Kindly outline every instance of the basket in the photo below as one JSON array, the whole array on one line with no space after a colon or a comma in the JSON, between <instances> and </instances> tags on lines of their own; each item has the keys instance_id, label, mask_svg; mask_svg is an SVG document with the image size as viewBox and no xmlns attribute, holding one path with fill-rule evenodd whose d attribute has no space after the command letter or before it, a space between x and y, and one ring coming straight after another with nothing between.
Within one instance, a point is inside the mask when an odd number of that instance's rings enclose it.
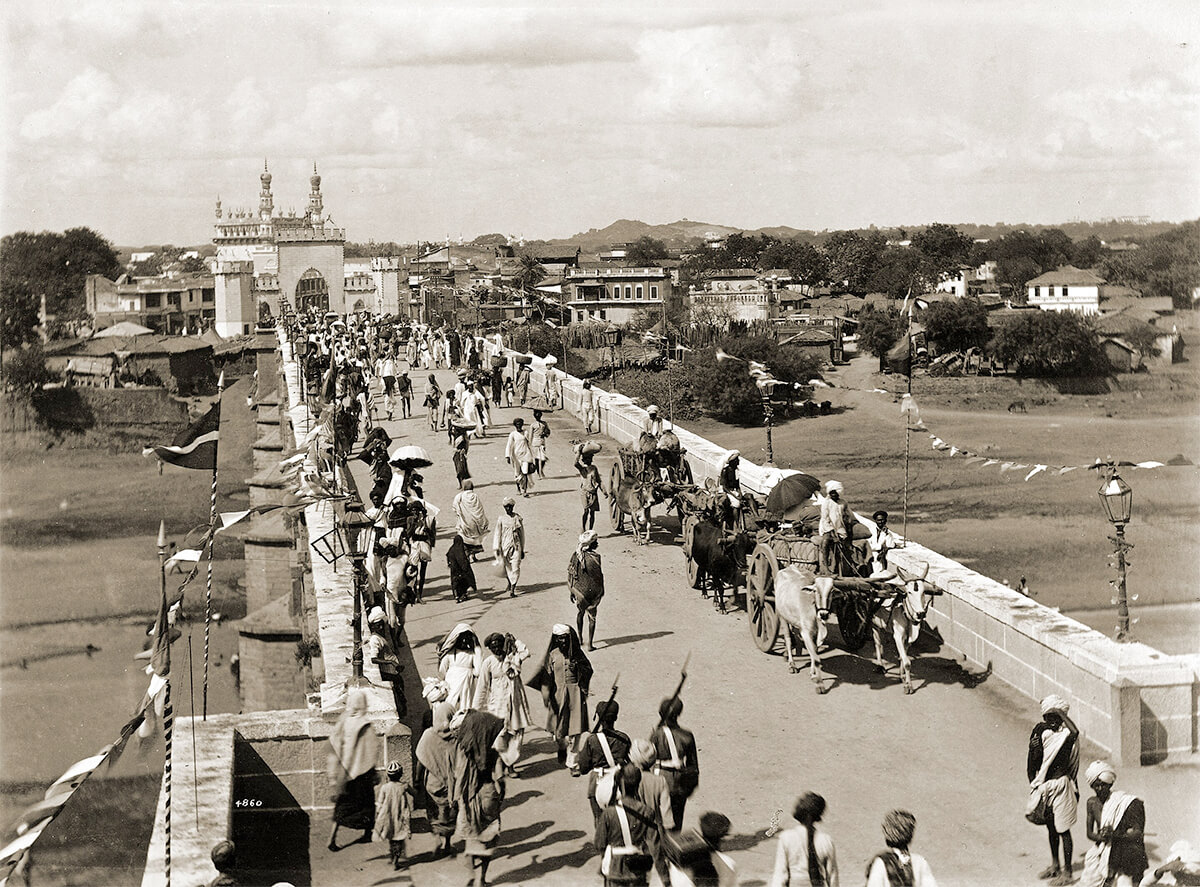
<instances>
[{"instance_id":1,"label":"basket","mask_svg":"<svg viewBox=\"0 0 1200 887\"><path fill-rule=\"evenodd\" d=\"M581 445L580 450L581 453L589 453L594 455L598 453L603 449L603 445L600 441L592 440L588 440Z\"/></svg>"},{"instance_id":2,"label":"basket","mask_svg":"<svg viewBox=\"0 0 1200 887\"><path fill-rule=\"evenodd\" d=\"M490 359L490 365L495 368L502 368L506 366L507 360L504 356L498 355L493 355Z\"/></svg>"}]
</instances>

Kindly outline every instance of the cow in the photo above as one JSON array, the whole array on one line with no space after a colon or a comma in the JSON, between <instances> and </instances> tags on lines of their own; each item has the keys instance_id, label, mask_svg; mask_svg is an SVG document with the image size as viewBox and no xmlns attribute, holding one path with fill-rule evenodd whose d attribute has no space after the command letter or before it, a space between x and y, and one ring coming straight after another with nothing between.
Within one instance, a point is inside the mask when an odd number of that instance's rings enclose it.
<instances>
[{"instance_id":1,"label":"cow","mask_svg":"<svg viewBox=\"0 0 1200 887\"><path fill-rule=\"evenodd\" d=\"M810 676L819 694L827 692L820 667L819 646L825 641L826 629L824 619L818 613L828 614L834 577L818 577L810 570L793 565L779 571L774 581L775 609L782 623L788 667L791 673L797 673L793 648L793 630L799 633L810 659Z\"/></svg>"},{"instance_id":2,"label":"cow","mask_svg":"<svg viewBox=\"0 0 1200 887\"><path fill-rule=\"evenodd\" d=\"M754 538L746 532L739 532L726 536L720 527L708 520L700 519L693 523L689 556L697 568L696 587L700 589L703 597L707 598L707 580L712 580L714 608L723 614L727 613L724 591L726 585L731 586L733 598L737 596L738 590L746 585L746 554L755 546Z\"/></svg>"},{"instance_id":3,"label":"cow","mask_svg":"<svg viewBox=\"0 0 1200 887\"><path fill-rule=\"evenodd\" d=\"M623 532L625 515L629 515L631 522L635 540L639 545L650 542L650 507L656 502L654 484L636 480L631 477L626 476L610 490L605 491L606 496L613 500L616 515L614 526L617 532ZM639 530L644 530L644 535Z\"/></svg>"},{"instance_id":4,"label":"cow","mask_svg":"<svg viewBox=\"0 0 1200 887\"><path fill-rule=\"evenodd\" d=\"M911 676L911 658L907 649L916 641L934 596L943 593L926 585L925 579L928 573L928 564L918 573L911 573L901 568L883 575L873 574L873 579L882 579L892 586L893 593L883 602L872 618L871 630L875 654L875 667L877 672L882 673L886 671L883 659L883 638L886 631L890 630L898 652L901 681L906 695L914 692Z\"/></svg>"}]
</instances>

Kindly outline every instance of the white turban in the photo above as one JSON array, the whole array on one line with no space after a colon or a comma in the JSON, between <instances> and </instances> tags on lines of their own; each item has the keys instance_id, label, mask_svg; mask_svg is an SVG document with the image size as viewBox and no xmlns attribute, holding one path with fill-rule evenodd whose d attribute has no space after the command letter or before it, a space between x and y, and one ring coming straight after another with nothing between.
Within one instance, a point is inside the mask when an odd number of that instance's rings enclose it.
<instances>
[{"instance_id":1,"label":"white turban","mask_svg":"<svg viewBox=\"0 0 1200 887\"><path fill-rule=\"evenodd\" d=\"M1043 716L1051 712L1058 712L1065 715L1069 712L1069 704L1061 697L1055 694L1050 694L1041 701L1041 712Z\"/></svg>"},{"instance_id":2,"label":"white turban","mask_svg":"<svg viewBox=\"0 0 1200 887\"><path fill-rule=\"evenodd\" d=\"M571 630L569 626L559 623L561 624L555 624L552 628L552 635L569 635Z\"/></svg>"},{"instance_id":3,"label":"white turban","mask_svg":"<svg viewBox=\"0 0 1200 887\"><path fill-rule=\"evenodd\" d=\"M1092 785L1097 781L1102 781L1111 785L1115 782L1116 774L1115 768L1109 763L1105 761L1094 761L1087 768L1085 774L1085 779L1088 785Z\"/></svg>"},{"instance_id":4,"label":"white turban","mask_svg":"<svg viewBox=\"0 0 1200 887\"><path fill-rule=\"evenodd\" d=\"M589 530L584 532L579 536L578 545L581 549L586 547L598 540L598 534L593 530Z\"/></svg>"},{"instance_id":5,"label":"white turban","mask_svg":"<svg viewBox=\"0 0 1200 887\"><path fill-rule=\"evenodd\" d=\"M386 621L386 616L384 610L377 606L370 610L367 616L367 620L368 624Z\"/></svg>"},{"instance_id":6,"label":"white turban","mask_svg":"<svg viewBox=\"0 0 1200 887\"><path fill-rule=\"evenodd\" d=\"M828 493L836 491L840 494L844 492L844 488L841 482L834 480L826 481L826 492Z\"/></svg>"}]
</instances>

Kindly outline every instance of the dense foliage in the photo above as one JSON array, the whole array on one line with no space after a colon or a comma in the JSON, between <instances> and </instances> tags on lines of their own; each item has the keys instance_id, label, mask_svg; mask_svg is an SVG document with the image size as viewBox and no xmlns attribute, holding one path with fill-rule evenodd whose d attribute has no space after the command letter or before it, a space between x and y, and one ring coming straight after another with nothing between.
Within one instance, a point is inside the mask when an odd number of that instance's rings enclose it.
<instances>
[{"instance_id":1,"label":"dense foliage","mask_svg":"<svg viewBox=\"0 0 1200 887\"><path fill-rule=\"evenodd\" d=\"M950 301L941 301L930 304L920 315L920 322L924 326L927 338L935 347L935 352L965 351L973 347L982 348L986 346L991 336L985 307L975 298L963 298Z\"/></svg>"},{"instance_id":2,"label":"dense foliage","mask_svg":"<svg viewBox=\"0 0 1200 887\"><path fill-rule=\"evenodd\" d=\"M704 349L688 362L692 378L692 388L699 404L709 414L723 421L749 425L763 421L761 395L751 376L746 361L753 360L765 364L774 378L786 383L800 383L800 389L792 389L797 396L812 393L806 382L819 375L820 365L818 360L798 350L780 346L769 336L748 336L722 339L717 345L727 353L741 359L718 361L714 349Z\"/></svg>"},{"instance_id":3,"label":"dense foliage","mask_svg":"<svg viewBox=\"0 0 1200 887\"><path fill-rule=\"evenodd\" d=\"M1073 312L1027 311L998 330L991 344L992 354L1022 375L1047 377L1101 375L1110 369L1095 328L1087 318Z\"/></svg>"},{"instance_id":4,"label":"dense foliage","mask_svg":"<svg viewBox=\"0 0 1200 887\"><path fill-rule=\"evenodd\" d=\"M905 332L908 320L893 308L869 308L860 314L858 332L860 347L881 360Z\"/></svg>"},{"instance_id":5,"label":"dense foliage","mask_svg":"<svg viewBox=\"0 0 1200 887\"><path fill-rule=\"evenodd\" d=\"M64 232L19 232L3 237L0 243L0 331L4 345L10 347L34 340L41 295L46 295L47 313L64 315L78 313L84 305L84 280L88 274L101 274L111 279L118 277L122 269L116 252L111 243L93 230L81 227L69 229Z\"/></svg>"},{"instance_id":6,"label":"dense foliage","mask_svg":"<svg viewBox=\"0 0 1200 887\"><path fill-rule=\"evenodd\" d=\"M43 385L58 378L47 367L44 353L40 344L34 344L20 348L4 362L4 383L19 392L31 393L40 390Z\"/></svg>"},{"instance_id":7,"label":"dense foliage","mask_svg":"<svg viewBox=\"0 0 1200 887\"><path fill-rule=\"evenodd\" d=\"M1109 283L1126 285L1140 289L1144 296L1170 297L1176 309L1192 307L1192 294L1200 284L1200 221L1192 221L1150 239L1141 245L1140 249L1112 254L1104 261L1101 273Z\"/></svg>"},{"instance_id":8,"label":"dense foliage","mask_svg":"<svg viewBox=\"0 0 1200 887\"><path fill-rule=\"evenodd\" d=\"M690 359L686 366L678 361L672 362L669 386L665 370L622 368L618 376L617 388L620 392L634 399L643 407L652 404L659 405L662 418L669 418L672 413L676 422L683 422L704 415L693 388L693 367ZM608 379L602 378L593 383L603 388L608 388Z\"/></svg>"}]
</instances>

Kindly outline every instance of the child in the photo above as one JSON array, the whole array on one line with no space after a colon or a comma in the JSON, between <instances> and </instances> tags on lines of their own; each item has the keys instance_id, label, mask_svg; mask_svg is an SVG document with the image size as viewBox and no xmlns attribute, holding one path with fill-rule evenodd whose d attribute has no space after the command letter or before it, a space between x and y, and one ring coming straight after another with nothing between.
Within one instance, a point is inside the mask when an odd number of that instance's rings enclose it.
<instances>
[{"instance_id":1,"label":"child","mask_svg":"<svg viewBox=\"0 0 1200 887\"><path fill-rule=\"evenodd\" d=\"M397 760L388 764L387 773L388 780L380 786L377 792L375 834L380 840L388 840L391 860L395 871L399 870L406 856L406 842L410 833L410 822L412 806L412 789L401 782L403 775L402 765Z\"/></svg>"},{"instance_id":2,"label":"child","mask_svg":"<svg viewBox=\"0 0 1200 887\"><path fill-rule=\"evenodd\" d=\"M514 383L511 376L505 376L503 383L503 393L506 407L510 409L513 405L513 400L515 393Z\"/></svg>"}]
</instances>

